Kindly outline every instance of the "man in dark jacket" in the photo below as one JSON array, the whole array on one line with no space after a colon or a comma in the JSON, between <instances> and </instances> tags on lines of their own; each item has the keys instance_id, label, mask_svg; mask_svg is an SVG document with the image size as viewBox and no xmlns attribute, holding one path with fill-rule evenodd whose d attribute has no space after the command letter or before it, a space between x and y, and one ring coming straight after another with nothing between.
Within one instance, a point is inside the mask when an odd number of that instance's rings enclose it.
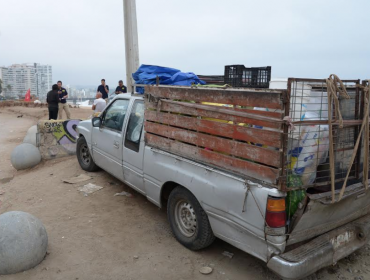
<instances>
[{"instance_id":1,"label":"man in dark jacket","mask_svg":"<svg viewBox=\"0 0 370 280\"><path fill-rule=\"evenodd\" d=\"M57 84L55 84L52 86L52 90L47 93L47 99L49 114L49 120L57 120L58 116L58 103L60 102L58 93L58 89L59 89Z\"/></svg>"},{"instance_id":2,"label":"man in dark jacket","mask_svg":"<svg viewBox=\"0 0 370 280\"><path fill-rule=\"evenodd\" d=\"M107 104L108 102L108 96L109 90L109 86L105 84L105 79L102 79L101 81L101 85L98 87L97 92L98 93L99 91L102 95L102 97L106 102Z\"/></svg>"},{"instance_id":3,"label":"man in dark jacket","mask_svg":"<svg viewBox=\"0 0 370 280\"><path fill-rule=\"evenodd\" d=\"M127 87L123 85L123 81L121 80L120 79L119 84L116 89L115 93L118 94L123 93L127 93Z\"/></svg>"}]
</instances>

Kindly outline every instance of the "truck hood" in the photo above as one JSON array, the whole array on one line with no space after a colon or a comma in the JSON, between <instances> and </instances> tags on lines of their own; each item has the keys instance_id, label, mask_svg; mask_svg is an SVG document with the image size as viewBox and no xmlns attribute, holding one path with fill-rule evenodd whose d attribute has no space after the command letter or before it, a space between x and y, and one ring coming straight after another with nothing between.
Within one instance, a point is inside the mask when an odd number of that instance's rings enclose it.
<instances>
[{"instance_id":1,"label":"truck hood","mask_svg":"<svg viewBox=\"0 0 370 280\"><path fill-rule=\"evenodd\" d=\"M88 144L89 146L91 142L91 140L92 122L90 118L89 120L85 120L80 122L79 123L77 127L78 136L83 136Z\"/></svg>"}]
</instances>

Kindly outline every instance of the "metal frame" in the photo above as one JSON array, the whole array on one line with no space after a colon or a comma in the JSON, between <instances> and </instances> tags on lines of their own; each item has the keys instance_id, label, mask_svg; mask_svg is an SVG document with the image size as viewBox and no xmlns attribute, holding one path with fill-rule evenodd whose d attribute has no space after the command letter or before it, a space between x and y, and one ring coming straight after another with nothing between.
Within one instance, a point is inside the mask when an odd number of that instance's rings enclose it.
<instances>
[{"instance_id":1,"label":"metal frame","mask_svg":"<svg viewBox=\"0 0 370 280\"><path fill-rule=\"evenodd\" d=\"M312 187L323 186L330 185L331 179L324 182L320 182L309 185L304 185L298 188L287 188L287 170L288 148L289 128L289 124L285 123L283 128L284 134L282 137L282 145L281 150L283 151L282 156L282 163L281 176L279 182L279 189L283 191L288 191L296 189L306 189ZM353 87L350 88L355 90L355 120L345 120L343 124L347 127L355 127L354 142L355 142L358 136L359 126L361 125L363 116L363 109L361 104L363 104L363 94L360 94L359 86L361 81L360 80L341 80L345 83L354 83ZM289 78L287 86L287 96L283 102L285 107L284 111L286 116L291 116L292 88L292 83L306 83L314 87L315 85L320 84L320 86L324 91L326 80L323 79L295 78ZM356 179L360 178L360 163L361 149L358 149L357 156L355 163L355 175L349 178L352 179ZM306 121L301 121L292 122L296 125L305 125L312 124L321 125L328 124L328 121L324 120L316 120ZM334 115L334 120L332 124L337 132L338 121L336 121ZM336 179L335 182L339 182L344 181L344 179ZM346 150L345 149L341 150L334 150L337 152Z\"/></svg>"}]
</instances>

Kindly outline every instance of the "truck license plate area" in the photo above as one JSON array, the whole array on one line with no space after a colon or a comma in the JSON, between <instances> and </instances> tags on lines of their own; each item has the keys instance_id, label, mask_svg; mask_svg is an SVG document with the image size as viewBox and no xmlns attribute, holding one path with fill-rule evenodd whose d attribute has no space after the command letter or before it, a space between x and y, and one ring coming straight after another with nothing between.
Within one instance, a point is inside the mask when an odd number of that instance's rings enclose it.
<instances>
[{"instance_id":1,"label":"truck license plate area","mask_svg":"<svg viewBox=\"0 0 370 280\"><path fill-rule=\"evenodd\" d=\"M338 232L335 236L330 239L333 249L333 263L335 263L339 260L355 251L365 244L366 238L362 238L364 237L363 231L357 227L347 227L344 231Z\"/></svg>"},{"instance_id":2,"label":"truck license plate area","mask_svg":"<svg viewBox=\"0 0 370 280\"><path fill-rule=\"evenodd\" d=\"M334 237L330 240L333 246L334 250L336 250L346 245L356 238L356 234L354 231L350 230L347 231Z\"/></svg>"}]
</instances>

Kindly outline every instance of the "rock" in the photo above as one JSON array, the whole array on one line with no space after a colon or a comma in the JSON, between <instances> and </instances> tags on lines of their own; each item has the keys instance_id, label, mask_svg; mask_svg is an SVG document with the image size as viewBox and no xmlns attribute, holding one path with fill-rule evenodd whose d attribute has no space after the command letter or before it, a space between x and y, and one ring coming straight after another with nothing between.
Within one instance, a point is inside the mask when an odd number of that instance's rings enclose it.
<instances>
[{"instance_id":1,"label":"rock","mask_svg":"<svg viewBox=\"0 0 370 280\"><path fill-rule=\"evenodd\" d=\"M232 259L234 254L227 251L225 251L221 254L231 259L231 257Z\"/></svg>"},{"instance_id":2,"label":"rock","mask_svg":"<svg viewBox=\"0 0 370 280\"><path fill-rule=\"evenodd\" d=\"M132 258L137 259L138 259L140 258L136 255Z\"/></svg>"},{"instance_id":3,"label":"rock","mask_svg":"<svg viewBox=\"0 0 370 280\"><path fill-rule=\"evenodd\" d=\"M213 269L210 267L203 267L201 268L200 268L199 272L202 274L208 275L208 274L212 273Z\"/></svg>"},{"instance_id":4,"label":"rock","mask_svg":"<svg viewBox=\"0 0 370 280\"><path fill-rule=\"evenodd\" d=\"M28 129L27 134L32 133L32 134L36 134L37 132L37 125L34 125L32 126Z\"/></svg>"},{"instance_id":5,"label":"rock","mask_svg":"<svg viewBox=\"0 0 370 280\"><path fill-rule=\"evenodd\" d=\"M29 133L24 137L23 142L24 143L28 143L34 145L35 147L37 146L36 139L36 134L29 134Z\"/></svg>"},{"instance_id":6,"label":"rock","mask_svg":"<svg viewBox=\"0 0 370 280\"><path fill-rule=\"evenodd\" d=\"M11 162L14 168L18 170L21 170L31 168L37 165L41 160L41 155L39 151L34 145L27 143L23 143L14 148L12 152L11 157Z\"/></svg>"},{"instance_id":7,"label":"rock","mask_svg":"<svg viewBox=\"0 0 370 280\"><path fill-rule=\"evenodd\" d=\"M25 137L24 138L23 143L29 143L35 146L36 148L37 144L37 126L35 125L29 128Z\"/></svg>"},{"instance_id":8,"label":"rock","mask_svg":"<svg viewBox=\"0 0 370 280\"><path fill-rule=\"evenodd\" d=\"M45 228L40 220L28 213L16 211L12 211L0 215L0 261L0 275L6 275L21 272L32 268L39 264L45 257L48 243L48 237Z\"/></svg>"}]
</instances>

